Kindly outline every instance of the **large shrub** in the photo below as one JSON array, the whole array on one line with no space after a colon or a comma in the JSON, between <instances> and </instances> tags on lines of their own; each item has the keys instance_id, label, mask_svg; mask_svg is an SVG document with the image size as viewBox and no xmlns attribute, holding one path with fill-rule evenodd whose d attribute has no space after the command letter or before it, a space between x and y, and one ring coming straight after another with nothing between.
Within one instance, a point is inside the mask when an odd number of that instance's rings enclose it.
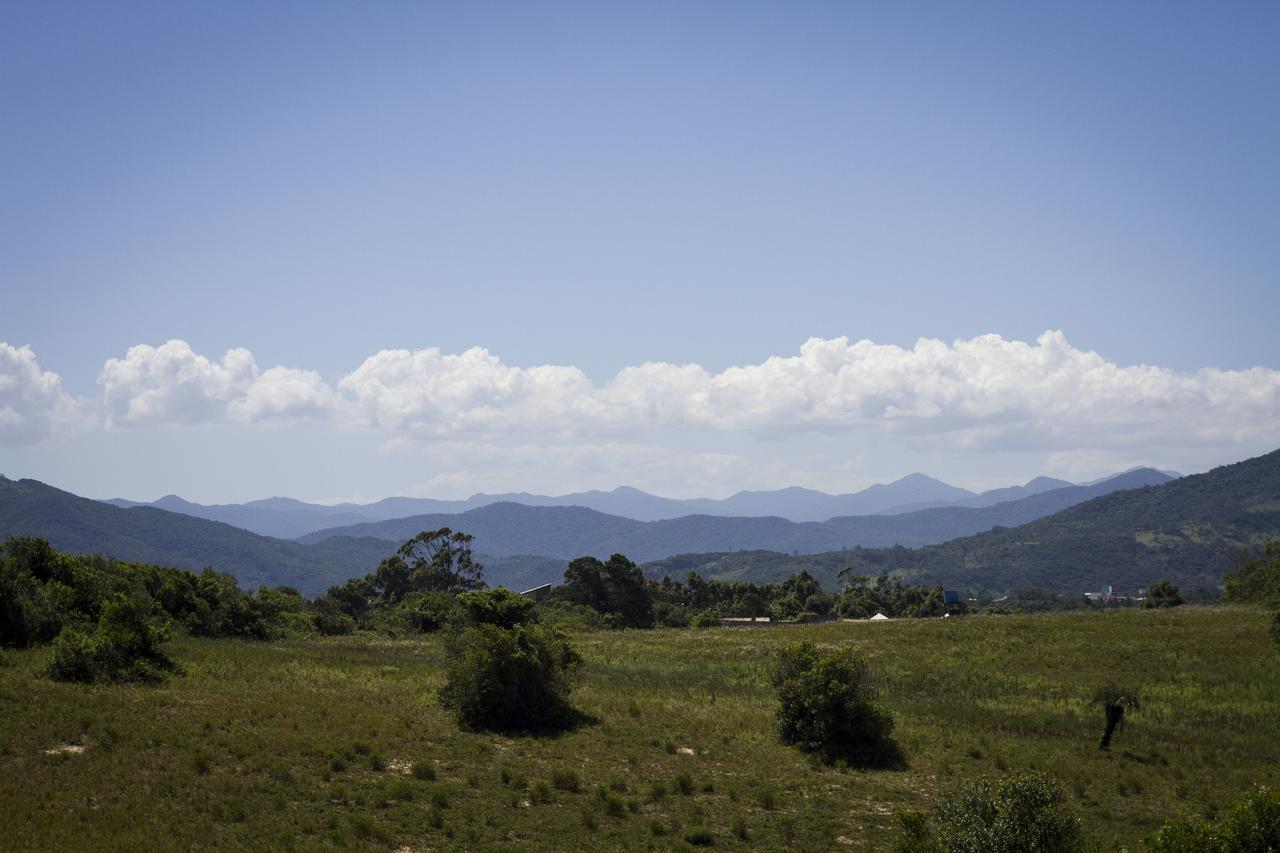
<instances>
[{"instance_id":1,"label":"large shrub","mask_svg":"<svg viewBox=\"0 0 1280 853\"><path fill-rule=\"evenodd\" d=\"M1149 588L1147 596L1144 602L1144 608L1170 608L1182 605L1184 600L1178 587L1169 580L1163 580L1155 583Z\"/></svg>"},{"instance_id":2,"label":"large shrub","mask_svg":"<svg viewBox=\"0 0 1280 853\"><path fill-rule=\"evenodd\" d=\"M498 730L537 730L563 727L573 719L573 711L569 703L570 677L580 659L564 639L547 629L534 625L517 625L509 630L489 623L466 627L450 639L446 667L446 683L440 693L440 703L455 714L460 724L472 728Z\"/></svg>"},{"instance_id":3,"label":"large shrub","mask_svg":"<svg viewBox=\"0 0 1280 853\"><path fill-rule=\"evenodd\" d=\"M103 605L95 630L91 633L72 626L63 629L54 642L52 658L47 671L51 679L83 683L106 682L146 682L159 680L177 667L161 647L168 636L169 620L152 600L117 594Z\"/></svg>"},{"instance_id":4,"label":"large shrub","mask_svg":"<svg viewBox=\"0 0 1280 853\"><path fill-rule=\"evenodd\" d=\"M1162 853L1269 853L1280 849L1280 793L1263 786L1255 788L1216 822L1187 819L1166 822L1158 834L1148 842L1150 847Z\"/></svg>"},{"instance_id":5,"label":"large shrub","mask_svg":"<svg viewBox=\"0 0 1280 853\"><path fill-rule=\"evenodd\" d=\"M937 809L938 832L937 845L949 853L1068 853L1083 848L1079 822L1064 805L1061 785L1044 773L1029 772L1009 775L1000 780L975 783Z\"/></svg>"},{"instance_id":6,"label":"large shrub","mask_svg":"<svg viewBox=\"0 0 1280 853\"><path fill-rule=\"evenodd\" d=\"M533 599L502 587L492 589L473 591L460 594L458 599L472 621L483 624L490 624L505 628L512 628L527 621L535 604Z\"/></svg>"},{"instance_id":7,"label":"large shrub","mask_svg":"<svg viewBox=\"0 0 1280 853\"><path fill-rule=\"evenodd\" d=\"M778 717L779 732L783 741L820 754L829 760L839 759L864 761L884 754L889 747L894 721L892 715L877 703L878 690L865 659L850 649L821 652L808 642L784 647L779 653L771 680L779 698Z\"/></svg>"}]
</instances>

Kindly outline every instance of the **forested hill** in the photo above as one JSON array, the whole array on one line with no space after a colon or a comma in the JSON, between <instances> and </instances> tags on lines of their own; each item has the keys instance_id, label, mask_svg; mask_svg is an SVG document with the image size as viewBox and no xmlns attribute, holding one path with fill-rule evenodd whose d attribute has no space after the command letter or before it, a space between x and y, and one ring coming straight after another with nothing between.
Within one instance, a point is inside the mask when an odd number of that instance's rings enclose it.
<instances>
[{"instance_id":1,"label":"forested hill","mask_svg":"<svg viewBox=\"0 0 1280 853\"><path fill-rule=\"evenodd\" d=\"M808 570L827 586L834 586L836 573L847 566L864 575L900 572L913 580L960 588L982 588L998 591L1031 585L1066 592L1084 592L1109 582L1119 588L1144 587L1164 577L1186 586L1217 585L1232 565L1232 550L1280 538L1280 450L1266 455L1160 485L1108 494L1018 527L1002 528L922 548L859 548L809 555L792 556L765 552L687 554L645 565L647 575L681 577L693 570L706 577L766 581L781 579L800 569Z\"/></svg>"},{"instance_id":2,"label":"forested hill","mask_svg":"<svg viewBox=\"0 0 1280 853\"><path fill-rule=\"evenodd\" d=\"M392 550L384 540L335 538L314 546L260 536L229 525L148 507L119 508L72 494L33 480L14 481L0 476L0 539L14 534L44 537L56 548L73 553L99 553L125 560L195 570L210 567L233 574L242 587L251 588L261 585L289 585L310 596L321 593L330 585L370 571Z\"/></svg>"}]
</instances>

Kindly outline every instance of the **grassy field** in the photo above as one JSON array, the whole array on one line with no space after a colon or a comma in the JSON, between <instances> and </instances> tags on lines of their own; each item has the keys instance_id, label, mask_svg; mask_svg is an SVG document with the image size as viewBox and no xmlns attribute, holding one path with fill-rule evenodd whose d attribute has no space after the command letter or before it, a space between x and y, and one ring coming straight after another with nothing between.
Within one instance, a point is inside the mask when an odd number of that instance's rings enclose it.
<instances>
[{"instance_id":1,"label":"grassy field","mask_svg":"<svg viewBox=\"0 0 1280 853\"><path fill-rule=\"evenodd\" d=\"M969 781L1033 767L1060 777L1094 847L1138 849L1167 815L1220 811L1255 783L1280 784L1280 658L1266 637L1267 614L1253 609L1185 607L1173 610L756 628L578 634L573 640L587 660L573 701L596 721L553 739L461 732L436 704L443 650L438 640L335 639L265 643L179 639L173 647L187 674L155 687L82 687L51 682L39 675L49 650L4 653L0 661L0 847L4 849L352 848L467 849L670 849L708 840L718 849L887 849L896 838L895 810L924 809ZM882 675L883 699L897 716L896 736L909 766L900 770L840 769L818 765L775 739L773 695L765 684L771 650L798 639L858 646ZM1087 702L1095 687L1108 680L1139 688L1144 702L1107 754L1095 748L1103 719Z\"/></svg>"}]
</instances>

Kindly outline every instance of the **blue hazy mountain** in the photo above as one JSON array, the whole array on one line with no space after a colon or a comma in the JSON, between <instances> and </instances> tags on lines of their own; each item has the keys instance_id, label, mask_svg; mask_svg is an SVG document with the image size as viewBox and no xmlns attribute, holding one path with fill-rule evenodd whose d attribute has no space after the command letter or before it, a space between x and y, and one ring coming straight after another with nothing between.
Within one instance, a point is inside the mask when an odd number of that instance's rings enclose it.
<instances>
[{"instance_id":1,"label":"blue hazy mountain","mask_svg":"<svg viewBox=\"0 0 1280 853\"><path fill-rule=\"evenodd\" d=\"M898 513L940 506L986 506L1072 484L1040 477L1023 486L977 494L916 472L889 484L877 484L858 492L834 495L799 487L765 491L742 491L723 499L670 499L625 486L608 491L595 490L552 496L527 493L476 494L465 500L393 497L367 504L344 503L331 505L309 503L286 497L276 497L239 504L202 505L170 495L148 504L116 498L103 502L123 508L149 506L233 525L263 535L286 539L297 538L328 528L428 514L456 514L498 503L515 503L532 507L581 507L639 521L669 520L693 514L726 517L777 517L797 522L823 521L840 516Z\"/></svg>"}]
</instances>

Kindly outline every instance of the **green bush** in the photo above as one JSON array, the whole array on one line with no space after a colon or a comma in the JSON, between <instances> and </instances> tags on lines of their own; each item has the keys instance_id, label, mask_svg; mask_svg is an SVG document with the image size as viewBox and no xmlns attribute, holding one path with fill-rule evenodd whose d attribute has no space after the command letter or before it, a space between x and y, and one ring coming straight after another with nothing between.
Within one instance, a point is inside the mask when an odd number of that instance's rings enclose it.
<instances>
[{"instance_id":1,"label":"green bush","mask_svg":"<svg viewBox=\"0 0 1280 853\"><path fill-rule=\"evenodd\" d=\"M819 753L828 760L865 760L885 753L891 746L890 736L894 725L893 716L877 703L878 692L866 661L853 650L837 650L821 653L809 642L781 648L772 676L772 684L779 696L778 723L781 739L805 750Z\"/></svg>"},{"instance_id":2,"label":"green bush","mask_svg":"<svg viewBox=\"0 0 1280 853\"><path fill-rule=\"evenodd\" d=\"M459 601L473 622L484 624L491 624L503 628L512 628L527 621L535 604L534 600L502 587L463 593L458 596Z\"/></svg>"},{"instance_id":3,"label":"green bush","mask_svg":"<svg viewBox=\"0 0 1280 853\"><path fill-rule=\"evenodd\" d=\"M1144 603L1145 608L1169 608L1182 605L1184 601L1177 586L1168 580L1163 580L1151 585Z\"/></svg>"},{"instance_id":4,"label":"green bush","mask_svg":"<svg viewBox=\"0 0 1280 853\"><path fill-rule=\"evenodd\" d=\"M1272 639L1278 650L1280 650L1280 609L1273 614L1269 631Z\"/></svg>"},{"instance_id":5,"label":"green bush","mask_svg":"<svg viewBox=\"0 0 1280 853\"><path fill-rule=\"evenodd\" d=\"M1280 849L1280 793L1263 786L1255 788L1216 822L1187 819L1166 822L1158 834L1148 842L1151 848L1162 853L1269 853Z\"/></svg>"},{"instance_id":6,"label":"green bush","mask_svg":"<svg viewBox=\"0 0 1280 853\"><path fill-rule=\"evenodd\" d=\"M51 679L84 683L105 682L145 682L161 680L166 673L176 670L176 666L161 648L168 634L169 622L155 603L117 594L103 606L96 628L92 634L74 627L65 627L54 641L52 658L47 671Z\"/></svg>"},{"instance_id":7,"label":"green bush","mask_svg":"<svg viewBox=\"0 0 1280 853\"><path fill-rule=\"evenodd\" d=\"M395 609L395 613L403 624L405 630L415 633L431 633L439 631L460 620L463 612L457 595L436 591L410 592Z\"/></svg>"},{"instance_id":8,"label":"green bush","mask_svg":"<svg viewBox=\"0 0 1280 853\"><path fill-rule=\"evenodd\" d=\"M693 616L690 625L695 628L705 628L720 627L722 624L722 619L717 613L710 611L702 611Z\"/></svg>"},{"instance_id":9,"label":"green bush","mask_svg":"<svg viewBox=\"0 0 1280 853\"><path fill-rule=\"evenodd\" d=\"M939 826L937 845L949 853L1068 853L1082 849L1082 839L1079 822L1064 805L1061 785L1046 774L1031 772L1010 775L996 782L986 781L971 785L954 798L943 803L936 812ZM903 821L904 829L920 833L923 829L918 821ZM917 849L927 849L927 845L920 844Z\"/></svg>"},{"instance_id":10,"label":"green bush","mask_svg":"<svg viewBox=\"0 0 1280 853\"><path fill-rule=\"evenodd\" d=\"M500 730L528 730L563 727L572 720L573 712L568 700L571 674L580 662L578 655L560 636L542 627L519 625L508 630L488 623L465 628L450 639L446 667L446 683L440 693L440 703L454 713L461 724L472 728Z\"/></svg>"},{"instance_id":11,"label":"green bush","mask_svg":"<svg viewBox=\"0 0 1280 853\"><path fill-rule=\"evenodd\" d=\"M328 636L347 635L354 633L357 627L356 621L346 613L321 611L314 614L314 622L316 629L320 634Z\"/></svg>"}]
</instances>

